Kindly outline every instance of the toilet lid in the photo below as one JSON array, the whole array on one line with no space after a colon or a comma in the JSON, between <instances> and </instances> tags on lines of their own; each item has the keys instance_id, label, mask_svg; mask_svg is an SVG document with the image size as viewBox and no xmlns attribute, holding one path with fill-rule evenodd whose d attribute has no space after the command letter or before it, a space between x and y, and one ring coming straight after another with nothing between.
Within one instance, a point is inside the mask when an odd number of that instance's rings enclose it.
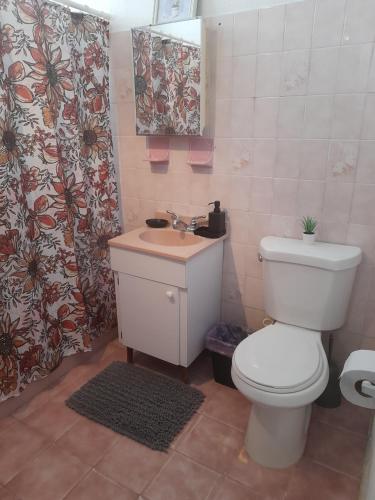
<instances>
[{"instance_id":1,"label":"toilet lid","mask_svg":"<svg viewBox=\"0 0 375 500\"><path fill-rule=\"evenodd\" d=\"M295 392L311 385L321 374L323 363L321 351L320 333L280 323L276 323L259 330L240 343L233 354L233 362L240 377L252 385L261 386L265 390L276 392Z\"/></svg>"}]
</instances>

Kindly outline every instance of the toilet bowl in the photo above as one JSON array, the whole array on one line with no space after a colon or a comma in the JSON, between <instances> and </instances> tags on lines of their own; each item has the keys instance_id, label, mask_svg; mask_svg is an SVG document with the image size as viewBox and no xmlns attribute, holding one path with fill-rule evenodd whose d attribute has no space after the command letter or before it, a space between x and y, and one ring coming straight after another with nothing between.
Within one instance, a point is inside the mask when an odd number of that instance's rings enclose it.
<instances>
[{"instance_id":1,"label":"toilet bowl","mask_svg":"<svg viewBox=\"0 0 375 500\"><path fill-rule=\"evenodd\" d=\"M253 403L245 440L245 446L250 456L261 465L277 468L284 468L297 462L303 454L311 412L311 404L324 390L327 384L329 373L327 359L321 341L320 332L313 331L280 323L275 323L256 332L241 343L234 353L232 361L232 379L239 391Z\"/></svg>"},{"instance_id":2,"label":"toilet bowl","mask_svg":"<svg viewBox=\"0 0 375 500\"><path fill-rule=\"evenodd\" d=\"M237 346L232 359L232 380L240 392L253 403L245 438L245 447L251 457L260 465L276 468L284 468L296 463L301 457L304 451L311 413L311 404L324 392L329 376L328 362L321 340L322 333L340 328L344 323L357 267L361 260L361 250L357 247L316 242L312 245L307 245L301 240L265 236L260 243L260 259L263 263L264 299L266 313L274 320L273 324L255 332Z\"/></svg>"}]
</instances>

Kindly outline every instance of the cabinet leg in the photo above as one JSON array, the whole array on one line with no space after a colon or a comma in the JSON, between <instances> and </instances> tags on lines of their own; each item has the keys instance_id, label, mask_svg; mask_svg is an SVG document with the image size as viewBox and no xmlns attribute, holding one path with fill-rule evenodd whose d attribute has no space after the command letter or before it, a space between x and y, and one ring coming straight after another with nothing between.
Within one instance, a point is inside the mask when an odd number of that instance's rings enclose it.
<instances>
[{"instance_id":1,"label":"cabinet leg","mask_svg":"<svg viewBox=\"0 0 375 500\"><path fill-rule=\"evenodd\" d=\"M188 368L183 366L180 366L180 377L182 381L186 384L188 384L190 383L189 374Z\"/></svg>"},{"instance_id":2,"label":"cabinet leg","mask_svg":"<svg viewBox=\"0 0 375 500\"><path fill-rule=\"evenodd\" d=\"M128 347L126 348L127 356L127 362L132 364L133 362L133 348Z\"/></svg>"}]
</instances>

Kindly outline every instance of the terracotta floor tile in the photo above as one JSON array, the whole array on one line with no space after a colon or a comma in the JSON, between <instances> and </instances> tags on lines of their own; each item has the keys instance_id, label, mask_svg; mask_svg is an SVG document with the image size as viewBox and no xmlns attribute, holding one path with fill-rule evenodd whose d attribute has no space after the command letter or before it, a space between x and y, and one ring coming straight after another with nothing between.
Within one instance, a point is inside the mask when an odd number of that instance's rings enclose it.
<instances>
[{"instance_id":1,"label":"terracotta floor tile","mask_svg":"<svg viewBox=\"0 0 375 500\"><path fill-rule=\"evenodd\" d=\"M82 417L68 407L62 402L51 401L44 406L36 410L22 420L30 427L38 430L52 440L56 440L70 428L76 421Z\"/></svg>"},{"instance_id":2,"label":"terracotta floor tile","mask_svg":"<svg viewBox=\"0 0 375 500\"><path fill-rule=\"evenodd\" d=\"M304 459L295 467L285 500L357 500L359 492L359 481L342 474L330 470L320 465Z\"/></svg>"},{"instance_id":3,"label":"terracotta floor tile","mask_svg":"<svg viewBox=\"0 0 375 500\"><path fill-rule=\"evenodd\" d=\"M283 499L293 472L293 467L285 469L272 469L261 466L254 462L248 455L243 448L234 460L228 474L229 477L249 487L252 491L260 496L262 500L279 500Z\"/></svg>"},{"instance_id":4,"label":"terracotta floor tile","mask_svg":"<svg viewBox=\"0 0 375 500\"><path fill-rule=\"evenodd\" d=\"M171 456L169 461L145 491L144 496L150 500L200 500L205 499L213 488L219 476L218 474L211 470L194 462L188 458L176 453Z\"/></svg>"},{"instance_id":5,"label":"terracotta floor tile","mask_svg":"<svg viewBox=\"0 0 375 500\"><path fill-rule=\"evenodd\" d=\"M196 425L181 440L176 449L199 463L204 465L220 473L224 473L231 465L234 459L243 445L243 432L203 415Z\"/></svg>"},{"instance_id":6,"label":"terracotta floor tile","mask_svg":"<svg viewBox=\"0 0 375 500\"><path fill-rule=\"evenodd\" d=\"M218 482L208 498L208 500L262 500L262 498L246 487L241 484L223 476Z\"/></svg>"},{"instance_id":7,"label":"terracotta floor tile","mask_svg":"<svg viewBox=\"0 0 375 500\"><path fill-rule=\"evenodd\" d=\"M185 436L185 435L189 433L192 429L202 417L199 413L195 413L189 421L185 426L175 438L171 444L171 449L176 449L176 448L181 441Z\"/></svg>"},{"instance_id":8,"label":"terracotta floor tile","mask_svg":"<svg viewBox=\"0 0 375 500\"><path fill-rule=\"evenodd\" d=\"M3 500L18 500L13 493L6 489L5 487L1 486L0 487L0 499Z\"/></svg>"},{"instance_id":9,"label":"terracotta floor tile","mask_svg":"<svg viewBox=\"0 0 375 500\"><path fill-rule=\"evenodd\" d=\"M76 458L65 451L60 449L55 444L43 451L23 470L6 485L15 495L28 500L59 500L63 498L83 476L89 471L89 467L83 464Z\"/></svg>"},{"instance_id":10,"label":"terracotta floor tile","mask_svg":"<svg viewBox=\"0 0 375 500\"><path fill-rule=\"evenodd\" d=\"M106 427L96 423L86 418L82 418L77 421L69 430L58 439L57 443L61 448L66 450L84 463L93 466L101 459L106 452L121 436Z\"/></svg>"},{"instance_id":11,"label":"terracotta floor tile","mask_svg":"<svg viewBox=\"0 0 375 500\"><path fill-rule=\"evenodd\" d=\"M358 478L361 476L366 445L367 441L365 437L343 430L339 429L323 423L315 421L311 422L306 450L306 455L314 460L339 472L342 472Z\"/></svg>"},{"instance_id":12,"label":"terracotta floor tile","mask_svg":"<svg viewBox=\"0 0 375 500\"><path fill-rule=\"evenodd\" d=\"M202 412L209 416L229 425L236 427L241 430L245 430L246 429L250 412L250 402L238 391L221 385L216 392L203 403Z\"/></svg>"},{"instance_id":13,"label":"terracotta floor tile","mask_svg":"<svg viewBox=\"0 0 375 500\"><path fill-rule=\"evenodd\" d=\"M313 411L312 420L318 420L321 422L329 424L333 426L367 436L369 431L370 422L372 417L372 411L368 409L359 407L352 404L343 399L340 407L331 409L332 408L324 408L314 404Z\"/></svg>"},{"instance_id":14,"label":"terracotta floor tile","mask_svg":"<svg viewBox=\"0 0 375 500\"><path fill-rule=\"evenodd\" d=\"M64 500L137 500L138 496L137 494L114 483L114 482L93 470L76 485Z\"/></svg>"},{"instance_id":15,"label":"terracotta floor tile","mask_svg":"<svg viewBox=\"0 0 375 500\"><path fill-rule=\"evenodd\" d=\"M163 465L168 459L168 454L152 450L126 437L121 437L119 441L108 451L100 461L95 468L101 473L120 484L125 486L139 494L144 490L144 489L160 470Z\"/></svg>"},{"instance_id":16,"label":"terracotta floor tile","mask_svg":"<svg viewBox=\"0 0 375 500\"><path fill-rule=\"evenodd\" d=\"M24 419L34 411L40 408L46 404L50 401L51 395L50 391L47 389L38 394L28 402L22 406L14 412L14 417L20 420Z\"/></svg>"},{"instance_id":17,"label":"terracotta floor tile","mask_svg":"<svg viewBox=\"0 0 375 500\"><path fill-rule=\"evenodd\" d=\"M43 447L47 445L48 441L45 436L21 423L17 421L1 433L0 444L0 482L5 484L21 470Z\"/></svg>"},{"instance_id":18,"label":"terracotta floor tile","mask_svg":"<svg viewBox=\"0 0 375 500\"><path fill-rule=\"evenodd\" d=\"M17 421L16 420L13 416L7 416L9 417L4 417L0 419L0 433L7 429L13 424Z\"/></svg>"}]
</instances>

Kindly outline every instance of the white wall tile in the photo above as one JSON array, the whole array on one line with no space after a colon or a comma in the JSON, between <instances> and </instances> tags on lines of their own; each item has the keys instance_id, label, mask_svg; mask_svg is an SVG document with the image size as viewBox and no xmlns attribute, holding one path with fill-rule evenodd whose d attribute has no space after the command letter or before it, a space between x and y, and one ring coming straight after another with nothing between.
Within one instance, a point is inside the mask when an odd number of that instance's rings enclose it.
<instances>
[{"instance_id":1,"label":"white wall tile","mask_svg":"<svg viewBox=\"0 0 375 500\"><path fill-rule=\"evenodd\" d=\"M361 138L370 140L375 138L375 95L372 94L367 95L365 108L363 125L362 129Z\"/></svg>"},{"instance_id":2,"label":"white wall tile","mask_svg":"<svg viewBox=\"0 0 375 500\"><path fill-rule=\"evenodd\" d=\"M214 130L214 135L217 137L231 137L232 131L230 118L232 110L232 101L229 99L216 99L215 104L215 110L214 117L215 121Z\"/></svg>"},{"instance_id":3,"label":"white wall tile","mask_svg":"<svg viewBox=\"0 0 375 500\"><path fill-rule=\"evenodd\" d=\"M281 63L281 53L277 53L273 54L258 54L257 59L256 91L256 97L280 96Z\"/></svg>"},{"instance_id":4,"label":"white wall tile","mask_svg":"<svg viewBox=\"0 0 375 500\"><path fill-rule=\"evenodd\" d=\"M253 136L254 120L254 99L233 99L232 102L232 111L231 115L232 125L231 136L241 138L241 137L248 138Z\"/></svg>"},{"instance_id":5,"label":"white wall tile","mask_svg":"<svg viewBox=\"0 0 375 500\"><path fill-rule=\"evenodd\" d=\"M233 64L234 60L231 56L227 57L218 58L216 63L215 78L215 83L216 99L228 99L232 98L233 92Z\"/></svg>"},{"instance_id":6,"label":"white wall tile","mask_svg":"<svg viewBox=\"0 0 375 500\"><path fill-rule=\"evenodd\" d=\"M279 140L277 144L277 150L276 163L274 173L274 177L279 178L298 178L300 169L301 161L301 148L302 142L298 140Z\"/></svg>"},{"instance_id":7,"label":"white wall tile","mask_svg":"<svg viewBox=\"0 0 375 500\"><path fill-rule=\"evenodd\" d=\"M348 222L349 218L352 200L354 185L353 183L338 183L334 181L326 182L326 187L322 217L325 222L344 223Z\"/></svg>"},{"instance_id":8,"label":"white wall tile","mask_svg":"<svg viewBox=\"0 0 375 500\"><path fill-rule=\"evenodd\" d=\"M263 280L247 276L245 282L244 305L258 309L264 309L263 288Z\"/></svg>"},{"instance_id":9,"label":"white wall tile","mask_svg":"<svg viewBox=\"0 0 375 500\"><path fill-rule=\"evenodd\" d=\"M334 243L344 244L346 243L347 231L348 224L344 223L329 222L324 219L320 221L318 228L318 240L323 241Z\"/></svg>"},{"instance_id":10,"label":"white wall tile","mask_svg":"<svg viewBox=\"0 0 375 500\"><path fill-rule=\"evenodd\" d=\"M230 16L223 16L215 18L216 38L216 45L217 57L220 58L233 55L233 28L234 20L233 16L229 15Z\"/></svg>"},{"instance_id":11,"label":"white wall tile","mask_svg":"<svg viewBox=\"0 0 375 500\"><path fill-rule=\"evenodd\" d=\"M375 92L375 57L374 50L372 53L370 67L369 77L368 81L368 85L367 90L370 92Z\"/></svg>"},{"instance_id":12,"label":"white wall tile","mask_svg":"<svg viewBox=\"0 0 375 500\"><path fill-rule=\"evenodd\" d=\"M234 16L233 37L233 56L240 55L255 54L257 50L258 22L258 10L254 10L247 12L242 12Z\"/></svg>"},{"instance_id":13,"label":"white wall tile","mask_svg":"<svg viewBox=\"0 0 375 500\"><path fill-rule=\"evenodd\" d=\"M274 172L275 163L276 157L276 150L277 144L276 140L272 139L257 139L254 144L254 159L253 172L254 176L259 177L272 177Z\"/></svg>"},{"instance_id":14,"label":"white wall tile","mask_svg":"<svg viewBox=\"0 0 375 500\"><path fill-rule=\"evenodd\" d=\"M296 216L275 215L273 214L271 220L271 228L270 235L288 238L296 238L300 237L301 229L300 222Z\"/></svg>"},{"instance_id":15,"label":"white wall tile","mask_svg":"<svg viewBox=\"0 0 375 500\"><path fill-rule=\"evenodd\" d=\"M329 178L342 182L351 182L355 181L359 147L358 141L332 141L330 145L328 160L328 168L327 173Z\"/></svg>"},{"instance_id":16,"label":"white wall tile","mask_svg":"<svg viewBox=\"0 0 375 500\"><path fill-rule=\"evenodd\" d=\"M277 124L279 104L279 98L256 98L255 101L254 137L265 138L272 138L276 137L277 133Z\"/></svg>"},{"instance_id":17,"label":"white wall tile","mask_svg":"<svg viewBox=\"0 0 375 500\"><path fill-rule=\"evenodd\" d=\"M349 93L352 92L363 92L366 90L373 47L371 44L363 44L365 45L349 46L345 46L341 47L340 52L336 88L337 92Z\"/></svg>"},{"instance_id":18,"label":"white wall tile","mask_svg":"<svg viewBox=\"0 0 375 500\"><path fill-rule=\"evenodd\" d=\"M306 138L317 139L330 137L331 128L333 111L333 96L317 95L306 97L306 105L305 120L304 135Z\"/></svg>"},{"instance_id":19,"label":"white wall tile","mask_svg":"<svg viewBox=\"0 0 375 500\"><path fill-rule=\"evenodd\" d=\"M324 198L325 188L325 182L321 181L304 180L300 180L298 189L297 210L297 214L299 217L306 216L312 216L318 218L320 217L323 209Z\"/></svg>"},{"instance_id":20,"label":"white wall tile","mask_svg":"<svg viewBox=\"0 0 375 500\"><path fill-rule=\"evenodd\" d=\"M240 276L245 274L245 252L246 246L232 242L229 239L224 242L224 250L223 271L226 273L233 273Z\"/></svg>"},{"instance_id":21,"label":"white wall tile","mask_svg":"<svg viewBox=\"0 0 375 500\"><path fill-rule=\"evenodd\" d=\"M258 258L259 250L257 246L247 246L245 256L245 270L246 276L262 279L262 265Z\"/></svg>"},{"instance_id":22,"label":"white wall tile","mask_svg":"<svg viewBox=\"0 0 375 500\"><path fill-rule=\"evenodd\" d=\"M247 244L249 239L248 222L248 212L239 210L227 210L226 225L227 223L227 231L231 240L236 243Z\"/></svg>"},{"instance_id":23,"label":"white wall tile","mask_svg":"<svg viewBox=\"0 0 375 500\"><path fill-rule=\"evenodd\" d=\"M361 132L362 118L365 99L363 95L357 94L343 94L341 95L336 95L334 102L334 112L332 128L332 138L339 139L359 139Z\"/></svg>"},{"instance_id":24,"label":"white wall tile","mask_svg":"<svg viewBox=\"0 0 375 500\"><path fill-rule=\"evenodd\" d=\"M314 6L315 4L313 0L304 0L306 1L288 4L286 7L286 21L284 39L284 49L288 50L293 49L309 48L311 44L312 29L314 12Z\"/></svg>"},{"instance_id":25,"label":"white wall tile","mask_svg":"<svg viewBox=\"0 0 375 500\"><path fill-rule=\"evenodd\" d=\"M259 21L258 44L258 52L273 52L282 50L283 44L285 17L285 6L278 6L267 9L261 9L259 12Z\"/></svg>"},{"instance_id":26,"label":"white wall tile","mask_svg":"<svg viewBox=\"0 0 375 500\"><path fill-rule=\"evenodd\" d=\"M242 298L244 290L245 280L245 276L239 276L233 273L223 273L223 300L227 301L240 302Z\"/></svg>"},{"instance_id":27,"label":"white wall tile","mask_svg":"<svg viewBox=\"0 0 375 500\"><path fill-rule=\"evenodd\" d=\"M375 210L372 208L375 207L375 184L356 184L353 197L353 201L351 215L350 219L352 223L357 224L364 224L375 225Z\"/></svg>"},{"instance_id":28,"label":"white wall tile","mask_svg":"<svg viewBox=\"0 0 375 500\"><path fill-rule=\"evenodd\" d=\"M363 253L363 265L374 265L375 261L375 227L363 224L349 224L348 229L346 243L352 245L356 245L360 247Z\"/></svg>"},{"instance_id":29,"label":"white wall tile","mask_svg":"<svg viewBox=\"0 0 375 500\"><path fill-rule=\"evenodd\" d=\"M282 62L282 71L280 95L284 96L291 95L302 95L306 94L308 79L310 52L307 50L296 50L292 51L284 52Z\"/></svg>"},{"instance_id":30,"label":"white wall tile","mask_svg":"<svg viewBox=\"0 0 375 500\"><path fill-rule=\"evenodd\" d=\"M255 93L256 73L256 55L247 55L245 56L239 56L233 57L232 72L233 70L233 85L232 90L234 98L239 98L254 97Z\"/></svg>"},{"instance_id":31,"label":"white wall tile","mask_svg":"<svg viewBox=\"0 0 375 500\"><path fill-rule=\"evenodd\" d=\"M229 147L230 155L230 160L226 162L225 168L225 172L231 174L237 175L244 176L252 175L253 167L253 139L237 139L232 139ZM224 152L224 159L226 158L226 154Z\"/></svg>"},{"instance_id":32,"label":"white wall tile","mask_svg":"<svg viewBox=\"0 0 375 500\"><path fill-rule=\"evenodd\" d=\"M375 141L361 141L360 146L358 164L356 181L359 183L370 183L375 184Z\"/></svg>"},{"instance_id":33,"label":"white wall tile","mask_svg":"<svg viewBox=\"0 0 375 500\"><path fill-rule=\"evenodd\" d=\"M229 198L227 206L231 209L244 210L249 210L250 195L251 179L250 177L234 176L230 176L230 178L225 181L225 192L229 194ZM210 199L221 199L214 196Z\"/></svg>"},{"instance_id":34,"label":"white wall tile","mask_svg":"<svg viewBox=\"0 0 375 500\"><path fill-rule=\"evenodd\" d=\"M273 202L272 213L278 215L286 215L295 216L297 208L298 184L298 180L292 179L277 179L275 178L273 182Z\"/></svg>"},{"instance_id":35,"label":"white wall tile","mask_svg":"<svg viewBox=\"0 0 375 500\"><path fill-rule=\"evenodd\" d=\"M262 238L270 234L271 215L265 214L249 213L249 244L253 245L258 247L260 242Z\"/></svg>"},{"instance_id":36,"label":"white wall tile","mask_svg":"<svg viewBox=\"0 0 375 500\"><path fill-rule=\"evenodd\" d=\"M324 48L312 50L311 55L311 64L309 81L308 90L310 94L328 94L333 93L336 85L337 70L339 55L339 48L335 47L331 48Z\"/></svg>"},{"instance_id":37,"label":"white wall tile","mask_svg":"<svg viewBox=\"0 0 375 500\"><path fill-rule=\"evenodd\" d=\"M303 132L303 127L305 107L305 97L299 96L294 96L292 97L285 97L280 99L278 127L278 136L282 138L298 138L302 136Z\"/></svg>"},{"instance_id":38,"label":"white wall tile","mask_svg":"<svg viewBox=\"0 0 375 500\"><path fill-rule=\"evenodd\" d=\"M347 0L346 17L343 38L343 43L352 43L373 42L375 39L375 2L372 0Z\"/></svg>"},{"instance_id":39,"label":"white wall tile","mask_svg":"<svg viewBox=\"0 0 375 500\"><path fill-rule=\"evenodd\" d=\"M208 201L207 201L209 190L210 174L204 173L200 171L196 173L193 172L191 180L191 195L190 204L198 206L203 206L207 205Z\"/></svg>"},{"instance_id":40,"label":"white wall tile","mask_svg":"<svg viewBox=\"0 0 375 500\"><path fill-rule=\"evenodd\" d=\"M326 178L327 163L329 144L327 140L307 140L302 142L301 149L300 174L300 178L306 180L322 180Z\"/></svg>"},{"instance_id":41,"label":"white wall tile","mask_svg":"<svg viewBox=\"0 0 375 500\"><path fill-rule=\"evenodd\" d=\"M267 213L271 213L272 209L273 189L273 182L272 178L253 177L252 180L251 190L250 205L250 211L253 212L266 214Z\"/></svg>"},{"instance_id":42,"label":"white wall tile","mask_svg":"<svg viewBox=\"0 0 375 500\"><path fill-rule=\"evenodd\" d=\"M312 47L320 47L334 45L339 45L341 41L344 21L345 9L345 0L317 0L314 25L313 29L312 42Z\"/></svg>"}]
</instances>

